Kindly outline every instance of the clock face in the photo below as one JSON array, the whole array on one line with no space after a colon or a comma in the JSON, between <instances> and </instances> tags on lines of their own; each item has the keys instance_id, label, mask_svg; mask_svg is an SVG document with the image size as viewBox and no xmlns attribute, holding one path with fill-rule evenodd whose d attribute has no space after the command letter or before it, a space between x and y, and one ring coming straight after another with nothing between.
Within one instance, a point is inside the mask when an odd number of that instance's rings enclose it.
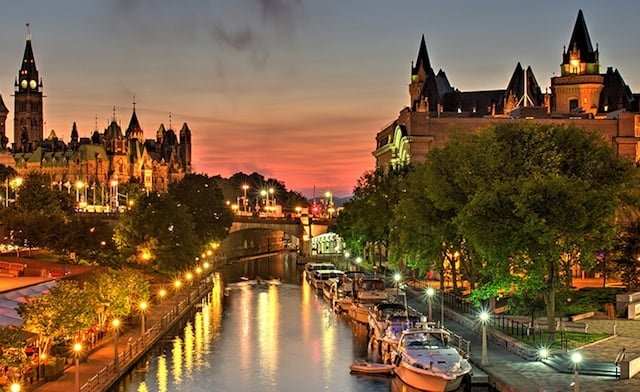
<instances>
[{"instance_id":1,"label":"clock face","mask_svg":"<svg viewBox=\"0 0 640 392\"><path fill-rule=\"evenodd\" d=\"M21 86L24 90L25 87L26 89L28 84L27 80L22 80L21 82Z\"/></svg>"},{"instance_id":2,"label":"clock face","mask_svg":"<svg viewBox=\"0 0 640 392\"><path fill-rule=\"evenodd\" d=\"M37 85L37 82L35 80L31 80L29 84L30 88L32 89L36 89Z\"/></svg>"}]
</instances>

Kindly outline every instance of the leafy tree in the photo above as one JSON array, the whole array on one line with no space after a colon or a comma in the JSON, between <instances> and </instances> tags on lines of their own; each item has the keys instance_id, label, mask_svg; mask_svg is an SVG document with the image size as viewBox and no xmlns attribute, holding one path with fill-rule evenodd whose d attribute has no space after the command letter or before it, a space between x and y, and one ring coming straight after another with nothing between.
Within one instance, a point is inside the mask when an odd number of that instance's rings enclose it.
<instances>
[{"instance_id":1,"label":"leafy tree","mask_svg":"<svg viewBox=\"0 0 640 392\"><path fill-rule=\"evenodd\" d=\"M385 170L379 168L373 171L367 172L359 179L354 191L354 195L351 201L345 204L344 210L338 218L335 228L336 232L349 242L355 244L363 244L371 249L377 246L378 254L382 254L382 248L389 249L390 229L395 207L398 203L401 195L404 191L403 178L411 170L410 166Z\"/></svg>"},{"instance_id":2,"label":"leafy tree","mask_svg":"<svg viewBox=\"0 0 640 392\"><path fill-rule=\"evenodd\" d=\"M93 279L87 283L86 292L92 307L96 311L97 321L98 325L103 329L106 325L107 320L115 317L120 318L128 316L139 303L143 301L147 301L150 295L150 287L149 283L142 274L134 270L127 269L118 271L114 270L110 270L94 275Z\"/></svg>"},{"instance_id":3,"label":"leafy tree","mask_svg":"<svg viewBox=\"0 0 640 392\"><path fill-rule=\"evenodd\" d=\"M49 353L51 345L54 341L70 339L91 326L95 316L88 297L75 281L63 281L58 282L49 292L38 297L32 298L27 302L19 305L17 310L24 322L24 329L38 335L37 344L41 353Z\"/></svg>"},{"instance_id":4,"label":"leafy tree","mask_svg":"<svg viewBox=\"0 0 640 392\"><path fill-rule=\"evenodd\" d=\"M23 366L27 360L25 349L26 344L24 335L19 329L11 327L0 327L0 367L17 367L19 368Z\"/></svg>"},{"instance_id":5,"label":"leafy tree","mask_svg":"<svg viewBox=\"0 0 640 392\"><path fill-rule=\"evenodd\" d=\"M15 204L16 208L20 211L33 213L38 212L44 215L53 215L57 214L68 215L74 212L73 202L70 194L51 187L51 180L48 175L40 173L29 173L18 190L18 196Z\"/></svg>"},{"instance_id":6,"label":"leafy tree","mask_svg":"<svg viewBox=\"0 0 640 392\"><path fill-rule=\"evenodd\" d=\"M214 179L202 174L188 174L181 181L173 183L169 186L169 193L176 200L183 205L187 207L195 227L195 232L199 239L201 246L213 240L219 242L223 240L227 235L233 219L231 211L226 205L222 192Z\"/></svg>"},{"instance_id":7,"label":"leafy tree","mask_svg":"<svg viewBox=\"0 0 640 392\"><path fill-rule=\"evenodd\" d=\"M445 206L461 199L464 205L458 212L455 219L460 232L488 263L492 281L507 281L512 275L535 277L534 282L544 278L543 291L548 319L552 320L555 315L556 294L558 290L561 257L578 249L585 255L592 254L610 238L614 230L616 208L620 205L627 190L631 186L633 172L630 163L619 159L611 148L596 135L573 127L551 126L522 123L493 126L480 134L468 136L469 142L463 139L458 143L470 148L451 162L431 168L435 174L455 168L451 176L441 175L436 183L427 187L437 206ZM554 331L555 323L549 322L550 331ZM455 145L446 145L443 150L455 148Z\"/></svg>"},{"instance_id":8,"label":"leafy tree","mask_svg":"<svg viewBox=\"0 0 640 392\"><path fill-rule=\"evenodd\" d=\"M391 252L393 259L399 262L402 260L412 268L420 270L439 270L441 279L441 288L444 288L445 260L452 270L454 291L457 287L456 261L460 261L473 288L475 280L475 272L473 263L462 237L458 232L454 220L453 209L445 210L438 209L428 195L426 187L429 181L427 166L419 165L407 175L405 182L406 191L401 195L400 200L394 214L394 218L391 228L391 234L393 238Z\"/></svg>"},{"instance_id":9,"label":"leafy tree","mask_svg":"<svg viewBox=\"0 0 640 392\"><path fill-rule=\"evenodd\" d=\"M172 272L189 267L199 252L199 240L194 230L194 225L188 207L175 199L170 193L160 195L152 194L143 198L137 203L132 206L131 210L121 216L120 221L114 232L114 240L119 251L126 260L164 271Z\"/></svg>"},{"instance_id":10,"label":"leafy tree","mask_svg":"<svg viewBox=\"0 0 640 392\"><path fill-rule=\"evenodd\" d=\"M621 230L617 237L613 247L612 260L615 264L620 272L621 279L629 292L638 291L640 288L640 220L635 220Z\"/></svg>"}]
</instances>

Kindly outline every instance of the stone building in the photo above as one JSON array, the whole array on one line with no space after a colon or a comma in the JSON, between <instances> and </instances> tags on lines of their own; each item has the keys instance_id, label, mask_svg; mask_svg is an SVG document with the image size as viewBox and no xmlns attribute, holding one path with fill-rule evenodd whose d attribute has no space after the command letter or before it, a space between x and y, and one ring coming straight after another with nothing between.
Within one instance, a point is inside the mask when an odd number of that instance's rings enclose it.
<instances>
[{"instance_id":1,"label":"stone building","mask_svg":"<svg viewBox=\"0 0 640 392\"><path fill-rule=\"evenodd\" d=\"M568 46L564 48L562 55L561 75L551 78L551 91L543 94L530 67L524 69L519 62L504 89L476 91L460 91L452 86L445 72L441 69L435 73L430 62L424 37L420 43L416 62L412 64L409 87L410 103L400 113L398 118L377 133L375 155L377 167L422 162L430 150L445 143L453 132L471 132L490 125L507 121L534 121L545 124L573 124L596 132L613 145L618 154L638 162L640 158L639 142L640 130L640 116L637 111L640 94L632 94L618 70L608 67L605 73L600 73L599 52L598 46L593 47L582 11L579 11Z\"/></svg>"},{"instance_id":2,"label":"stone building","mask_svg":"<svg viewBox=\"0 0 640 392\"><path fill-rule=\"evenodd\" d=\"M14 142L11 148L7 147L8 139L5 133L5 126L8 110L0 95L0 164L8 164L14 167L21 176L31 172L47 173L51 178L52 184L69 190L79 181L100 192L108 191L113 184L134 181L141 183L148 190L166 191L170 182L179 180L191 171L191 131L185 122L177 135L170 125L167 130L162 123L155 135L155 139L145 139L134 105L128 128L123 132L114 114L110 122L102 132L96 128L86 137L80 137L77 127L73 122L68 143L62 142L52 129L47 138L43 138L43 119L42 90L43 84L36 67L30 36L28 36L19 75L15 82Z\"/></svg>"}]
</instances>

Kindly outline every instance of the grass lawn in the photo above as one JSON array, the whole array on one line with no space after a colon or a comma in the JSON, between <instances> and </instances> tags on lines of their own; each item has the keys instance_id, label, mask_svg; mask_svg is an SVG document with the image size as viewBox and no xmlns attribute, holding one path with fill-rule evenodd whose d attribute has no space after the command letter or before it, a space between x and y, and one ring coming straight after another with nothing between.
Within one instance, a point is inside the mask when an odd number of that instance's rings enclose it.
<instances>
[{"instance_id":1,"label":"grass lawn","mask_svg":"<svg viewBox=\"0 0 640 392\"><path fill-rule=\"evenodd\" d=\"M611 335L605 334L573 332L556 333L554 339L552 339L550 334L544 331L533 334L529 336L518 336L510 334L511 330L510 328L503 329L501 328L496 328L496 329L529 346L537 349L541 347L554 348L563 348L566 346L569 350L577 348L609 337Z\"/></svg>"}]
</instances>

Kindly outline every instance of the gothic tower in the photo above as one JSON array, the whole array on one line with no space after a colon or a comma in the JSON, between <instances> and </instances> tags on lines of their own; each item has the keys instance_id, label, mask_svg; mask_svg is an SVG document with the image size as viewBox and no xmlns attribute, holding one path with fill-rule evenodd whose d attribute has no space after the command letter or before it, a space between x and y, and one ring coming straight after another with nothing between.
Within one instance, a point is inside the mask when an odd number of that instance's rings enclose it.
<instances>
[{"instance_id":1,"label":"gothic tower","mask_svg":"<svg viewBox=\"0 0 640 392\"><path fill-rule=\"evenodd\" d=\"M26 45L21 66L18 77L15 83L14 130L14 150L22 149L25 142L29 144L43 140L43 106L42 81L39 77L34 58L31 41L31 35L29 34L26 41Z\"/></svg>"},{"instance_id":2,"label":"gothic tower","mask_svg":"<svg viewBox=\"0 0 640 392\"><path fill-rule=\"evenodd\" d=\"M5 150L8 140L6 136L6 132L5 128L7 115L8 115L9 111L4 103L1 94L0 96L0 151Z\"/></svg>"},{"instance_id":3,"label":"gothic tower","mask_svg":"<svg viewBox=\"0 0 640 392\"><path fill-rule=\"evenodd\" d=\"M599 74L599 51L597 45L594 51L582 10L580 10L577 17L568 47L563 50L561 69L561 76L551 78L552 100L552 111L563 113L588 113L594 115L598 112L600 94L604 86L604 77Z\"/></svg>"},{"instance_id":4,"label":"gothic tower","mask_svg":"<svg viewBox=\"0 0 640 392\"><path fill-rule=\"evenodd\" d=\"M411 106L412 111L429 112L436 112L439 102L439 96L436 81L436 76L431 66L426 46L424 35L422 35L416 63L411 66L411 79L409 87Z\"/></svg>"},{"instance_id":5,"label":"gothic tower","mask_svg":"<svg viewBox=\"0 0 640 392\"><path fill-rule=\"evenodd\" d=\"M185 121L180 132L180 149L181 163L183 168L186 173L190 172L191 166L191 132L186 122Z\"/></svg>"}]
</instances>

